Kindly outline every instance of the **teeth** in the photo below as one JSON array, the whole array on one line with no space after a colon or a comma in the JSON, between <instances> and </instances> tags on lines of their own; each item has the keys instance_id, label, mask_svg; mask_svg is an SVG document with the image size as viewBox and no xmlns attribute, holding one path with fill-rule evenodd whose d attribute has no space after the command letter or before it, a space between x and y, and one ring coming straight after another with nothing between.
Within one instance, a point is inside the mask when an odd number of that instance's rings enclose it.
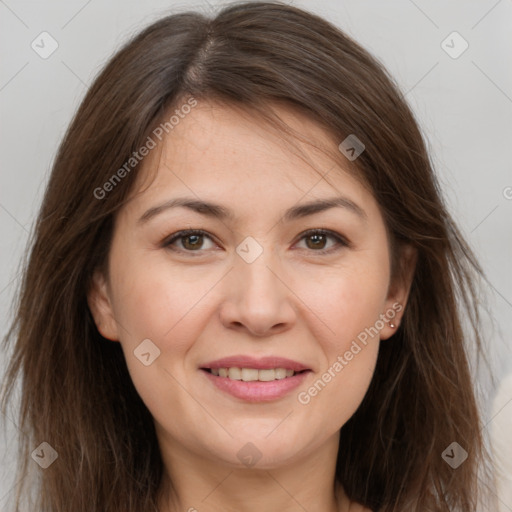
<instances>
[{"instance_id":1,"label":"teeth","mask_svg":"<svg viewBox=\"0 0 512 512\"><path fill-rule=\"evenodd\" d=\"M233 380L241 380L246 382L257 381L261 381L266 382L276 380L281 380L285 378L291 377L296 373L292 370L283 368L269 369L259 369L231 367L232 368L224 368L212 369L210 370L213 375L223 377L227 377Z\"/></svg>"},{"instance_id":2,"label":"teeth","mask_svg":"<svg viewBox=\"0 0 512 512\"><path fill-rule=\"evenodd\" d=\"M282 379L288 376L292 376L293 374L293 370L289 370L289 371L291 375L287 375L287 370L286 370L282 368L277 368L275 371L275 378L278 379Z\"/></svg>"},{"instance_id":3,"label":"teeth","mask_svg":"<svg viewBox=\"0 0 512 512\"><path fill-rule=\"evenodd\" d=\"M270 381L275 380L276 375L275 374L275 370L273 369L264 369L258 371L257 374L260 381Z\"/></svg>"},{"instance_id":4,"label":"teeth","mask_svg":"<svg viewBox=\"0 0 512 512\"><path fill-rule=\"evenodd\" d=\"M241 368L232 367L234 368L229 368L228 371L227 375L230 379L235 380L241 380L242 378L242 373L240 369Z\"/></svg>"},{"instance_id":5,"label":"teeth","mask_svg":"<svg viewBox=\"0 0 512 512\"><path fill-rule=\"evenodd\" d=\"M249 381L254 381L259 380L259 370L255 369L244 368L242 369L241 370L241 380L248 382Z\"/></svg>"}]
</instances>

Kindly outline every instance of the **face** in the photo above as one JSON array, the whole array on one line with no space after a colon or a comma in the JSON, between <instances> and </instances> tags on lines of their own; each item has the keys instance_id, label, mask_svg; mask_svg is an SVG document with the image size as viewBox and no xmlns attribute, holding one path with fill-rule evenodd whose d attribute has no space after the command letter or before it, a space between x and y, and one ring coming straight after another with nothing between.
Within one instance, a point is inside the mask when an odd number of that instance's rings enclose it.
<instances>
[{"instance_id":1,"label":"face","mask_svg":"<svg viewBox=\"0 0 512 512\"><path fill-rule=\"evenodd\" d=\"M268 468L290 463L332 439L360 405L374 372L380 339L388 338L395 330L388 324L398 325L407 290L390 285L390 254L385 224L374 197L348 171L308 145L300 145L310 163L292 152L259 121L225 106L201 102L173 128L161 146L146 157L133 198L117 215L109 259L109 279L97 273L88 302L101 334L121 344L134 385L153 416L159 438L201 458L242 466L245 454L259 457L258 466ZM317 125L293 112L278 106L280 117L312 141L336 148L336 142ZM337 198L336 206L302 209L308 203ZM169 206L179 197L196 204ZM200 207L201 202L215 203L219 209ZM201 230L190 235L182 231Z\"/></svg>"}]
</instances>

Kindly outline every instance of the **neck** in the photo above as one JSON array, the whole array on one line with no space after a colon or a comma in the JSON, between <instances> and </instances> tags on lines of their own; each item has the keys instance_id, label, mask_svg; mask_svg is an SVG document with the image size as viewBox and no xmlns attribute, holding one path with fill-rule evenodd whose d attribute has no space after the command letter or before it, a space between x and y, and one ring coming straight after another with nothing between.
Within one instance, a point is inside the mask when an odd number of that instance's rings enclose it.
<instances>
[{"instance_id":1,"label":"neck","mask_svg":"<svg viewBox=\"0 0 512 512\"><path fill-rule=\"evenodd\" d=\"M261 468L242 468L227 464L221 461L189 452L186 448L167 439L161 439L162 451L165 469L165 475L160 491L159 512L256 512L278 510L282 512L295 512L300 509L310 512L349 512L350 501L335 481L335 468L339 437L335 435L314 452L291 464L284 465L270 464Z\"/></svg>"}]
</instances>

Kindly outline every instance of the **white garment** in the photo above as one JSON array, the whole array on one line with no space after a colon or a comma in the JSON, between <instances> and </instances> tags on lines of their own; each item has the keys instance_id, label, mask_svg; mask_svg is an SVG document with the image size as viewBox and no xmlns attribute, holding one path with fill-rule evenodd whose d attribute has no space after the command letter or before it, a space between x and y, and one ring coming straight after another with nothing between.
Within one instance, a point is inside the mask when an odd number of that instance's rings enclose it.
<instances>
[{"instance_id":1,"label":"white garment","mask_svg":"<svg viewBox=\"0 0 512 512\"><path fill-rule=\"evenodd\" d=\"M491 437L492 449L495 462L496 487L499 499L498 504L499 508L499 512L510 512L512 509L512 374L509 374L501 383L493 403L492 412Z\"/></svg>"}]
</instances>

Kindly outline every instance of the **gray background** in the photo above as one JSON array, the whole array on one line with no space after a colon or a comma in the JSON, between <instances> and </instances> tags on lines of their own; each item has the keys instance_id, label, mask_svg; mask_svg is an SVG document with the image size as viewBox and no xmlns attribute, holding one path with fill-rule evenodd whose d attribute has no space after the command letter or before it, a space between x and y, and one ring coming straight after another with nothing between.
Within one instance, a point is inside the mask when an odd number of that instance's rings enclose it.
<instances>
[{"instance_id":1,"label":"gray background","mask_svg":"<svg viewBox=\"0 0 512 512\"><path fill-rule=\"evenodd\" d=\"M512 168L509 150L512 142L512 0L443 0L395 0L386 2L355 0L289 1L319 13L345 30L383 63L398 82L420 122L452 212L480 259L492 285L485 288L495 322L487 321L485 335L489 341L488 355L497 382L512 372L511 330L512 326L512 274L510 268L512 249ZM129 37L159 17L172 11L193 8L208 13L221 2L132 1L70 0L35 1L0 0L0 34L2 63L0 71L1 147L2 168L0 178L0 312L3 337L10 318L10 305L16 288L18 264L34 220L57 147L74 112L93 78L114 51ZM14 481L15 411L9 410L0 436L0 511L6 505ZM499 404L491 405L496 390L482 378L487 429L512 416L512 389L503 391ZM42 31L48 31L60 46L49 58L43 59L30 47ZM458 58L451 58L440 44L456 30L470 45ZM512 498L502 495L502 510L512 510ZM6 367L6 354L0 353L0 371ZM461 41L447 39L457 52Z\"/></svg>"}]
</instances>

